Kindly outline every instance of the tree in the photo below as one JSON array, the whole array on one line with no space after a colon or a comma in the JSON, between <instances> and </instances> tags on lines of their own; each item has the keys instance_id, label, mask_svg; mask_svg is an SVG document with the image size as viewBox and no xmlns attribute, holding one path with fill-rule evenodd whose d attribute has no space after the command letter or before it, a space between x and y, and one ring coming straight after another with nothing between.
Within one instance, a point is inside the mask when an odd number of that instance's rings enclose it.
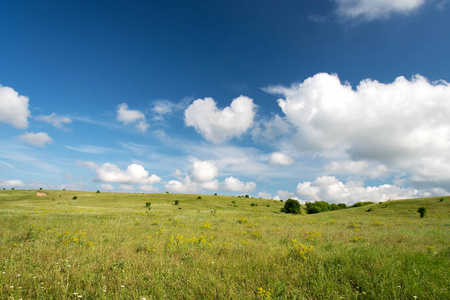
<instances>
[{"instance_id":1,"label":"tree","mask_svg":"<svg viewBox=\"0 0 450 300\"><path fill-rule=\"evenodd\" d=\"M421 207L416 211L420 214L420 218L423 218L425 216L426 212L426 208L425 207Z\"/></svg>"},{"instance_id":2,"label":"tree","mask_svg":"<svg viewBox=\"0 0 450 300\"><path fill-rule=\"evenodd\" d=\"M284 207L282 210L283 212L288 213L297 214L301 214L301 207L299 202L295 200L291 199L288 199L285 203Z\"/></svg>"}]
</instances>

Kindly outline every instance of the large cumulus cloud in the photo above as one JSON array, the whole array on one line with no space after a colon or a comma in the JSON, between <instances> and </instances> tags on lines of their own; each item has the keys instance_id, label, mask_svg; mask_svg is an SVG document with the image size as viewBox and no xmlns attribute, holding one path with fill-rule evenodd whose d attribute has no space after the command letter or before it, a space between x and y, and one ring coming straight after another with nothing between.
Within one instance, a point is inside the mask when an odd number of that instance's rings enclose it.
<instances>
[{"instance_id":1,"label":"large cumulus cloud","mask_svg":"<svg viewBox=\"0 0 450 300\"><path fill-rule=\"evenodd\" d=\"M274 86L265 90L285 96L277 101L288 121L295 127L297 132L291 141L298 150L316 153L341 152L353 161L375 161L390 169L396 168L410 174L413 182L427 183L430 187L438 184L450 190L450 173L441 171L450 167L450 88L447 82L441 81L437 83L429 82L424 76L416 75L410 80L400 76L391 83L381 83L375 80L368 79L361 81L354 90L350 84L342 84L337 75L320 73L290 87ZM387 173L385 167L380 168L378 174ZM343 166L335 165L329 167L337 169Z\"/></svg>"}]
</instances>

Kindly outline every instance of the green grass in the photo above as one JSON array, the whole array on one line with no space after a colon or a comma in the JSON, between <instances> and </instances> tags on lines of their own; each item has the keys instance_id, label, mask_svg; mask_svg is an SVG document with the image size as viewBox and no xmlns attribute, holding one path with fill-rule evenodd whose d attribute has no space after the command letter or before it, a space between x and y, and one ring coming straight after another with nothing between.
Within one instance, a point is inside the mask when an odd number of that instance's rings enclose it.
<instances>
[{"instance_id":1,"label":"green grass","mask_svg":"<svg viewBox=\"0 0 450 300\"><path fill-rule=\"evenodd\" d=\"M97 193L65 191L46 191L47 197L36 197L36 191L0 191L0 299L75 299L153 299L341 299L446 299L450 299L450 197L419 199L386 202L363 207L310 215L288 215L280 212L283 202L260 199L205 195ZM427 209L427 216L421 219L416 211L421 205ZM146 208L146 202L151 202L151 209Z\"/></svg>"}]
</instances>

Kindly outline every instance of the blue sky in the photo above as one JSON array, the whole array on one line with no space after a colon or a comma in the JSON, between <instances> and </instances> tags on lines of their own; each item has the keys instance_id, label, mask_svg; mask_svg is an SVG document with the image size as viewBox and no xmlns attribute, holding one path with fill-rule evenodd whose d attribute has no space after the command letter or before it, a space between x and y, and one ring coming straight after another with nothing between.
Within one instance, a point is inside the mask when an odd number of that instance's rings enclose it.
<instances>
[{"instance_id":1,"label":"blue sky","mask_svg":"<svg viewBox=\"0 0 450 300\"><path fill-rule=\"evenodd\" d=\"M381 201L389 199L448 194L450 190L450 75L450 2L439 0L371 0L227 1L0 1L0 188L96 190L130 192L214 193L280 199L293 198L305 201L325 200L331 202Z\"/></svg>"}]
</instances>

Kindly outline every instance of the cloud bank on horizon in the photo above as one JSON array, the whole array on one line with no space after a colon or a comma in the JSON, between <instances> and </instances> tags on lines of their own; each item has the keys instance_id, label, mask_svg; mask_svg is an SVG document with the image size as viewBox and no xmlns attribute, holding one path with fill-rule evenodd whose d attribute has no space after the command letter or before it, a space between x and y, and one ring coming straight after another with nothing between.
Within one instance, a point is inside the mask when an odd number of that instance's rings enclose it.
<instances>
[{"instance_id":1,"label":"cloud bank on horizon","mask_svg":"<svg viewBox=\"0 0 450 300\"><path fill-rule=\"evenodd\" d=\"M430 81L437 76L398 67L396 72L377 73L376 49L371 53L356 51L362 56L346 58L346 64L335 73L317 71L344 59L322 47L313 62L321 66L299 71L303 76L301 80L291 84L296 79L289 74L251 71L243 67L263 51L265 56L257 61L269 64L266 55L278 56L256 43L250 52L242 43L240 49L230 48L226 51L235 59L244 56L238 63L215 54L225 44L221 41L213 46L200 48L200 71L221 66L222 71L235 64L242 66L241 73L231 72L234 81L217 77L217 89L210 91L197 79L209 80L217 75L193 76L189 59L170 56L170 65L177 65L174 75L187 71L155 92L137 79L133 84L120 77L134 88L116 87L110 77L98 85L111 87L93 92L105 91L105 100L98 104L92 100L82 102L91 93L80 89L80 96L64 103L46 101L47 92L15 79L6 84L6 75L0 74L0 114L0 188L90 189L102 191L249 194L255 197L278 199L292 198L301 201L325 200L329 202L350 204L360 201L383 201L392 199L449 194L450 189L450 87L444 76ZM419 0L334 0L328 9L339 18L339 24L355 21L366 30L376 32L383 21L399 16L417 15L436 4L441 10L445 9L445 1ZM143 75L155 68L153 90L161 83L168 65L161 67L163 55L147 65ZM376 62L359 72L349 66L356 61L366 61L368 56ZM161 52L176 49L177 38L169 41L163 39L165 48ZM237 81L250 81L250 77L258 77L259 81L242 84ZM196 22L197 32L210 36ZM270 84L277 81L280 75L287 84ZM282 62L277 60L271 70L275 72ZM269 32L257 31L269 38L276 40ZM385 31L377 37L384 46ZM327 25L310 22L317 26L331 30ZM278 43L292 42L290 35ZM354 83L340 78L357 78ZM194 98L197 88L203 96ZM361 73L376 74L371 79ZM323 42L330 42L331 36L325 36ZM283 67L286 71L292 67L286 63ZM436 39L436 45L443 45L442 40ZM178 94L170 94L177 89L182 91ZM306 56L317 50L311 48ZM297 49L308 47L302 43ZM356 31L355 26L345 30ZM402 53L401 58L412 57Z\"/></svg>"}]
</instances>

